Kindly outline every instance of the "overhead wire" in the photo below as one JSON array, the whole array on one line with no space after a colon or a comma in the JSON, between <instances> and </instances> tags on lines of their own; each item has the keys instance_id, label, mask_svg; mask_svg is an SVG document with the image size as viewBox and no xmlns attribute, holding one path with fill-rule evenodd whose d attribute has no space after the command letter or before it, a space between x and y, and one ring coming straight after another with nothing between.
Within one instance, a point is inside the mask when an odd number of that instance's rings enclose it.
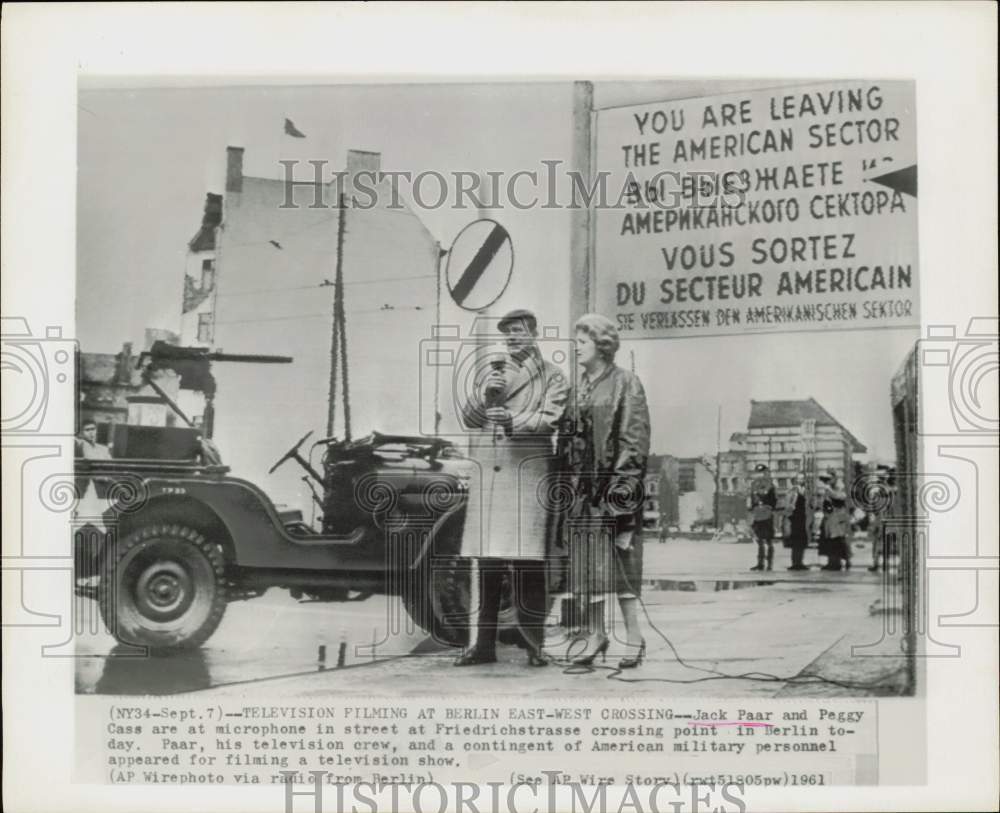
<instances>
[{"instance_id":1,"label":"overhead wire","mask_svg":"<svg viewBox=\"0 0 1000 813\"><path fill-rule=\"evenodd\" d=\"M216 322L217 325L253 324L260 322L286 321L299 319L332 318L330 312L306 313L269 317L261 317L250 319L227 320ZM435 303L425 303L420 305L395 305L388 307L351 311L347 314L352 317L360 315L379 314L391 314L395 313L425 311L430 312Z\"/></svg>"},{"instance_id":2,"label":"overhead wire","mask_svg":"<svg viewBox=\"0 0 1000 813\"><path fill-rule=\"evenodd\" d=\"M280 287L245 291L235 291L227 293L218 293L217 297L246 296L279 293L288 291L311 290L334 287L332 283L323 282L314 284L297 286L284 286ZM386 278L365 280L347 281L342 283L345 287L351 286L381 284L423 279L432 279L436 276L432 274L423 274Z\"/></svg>"}]
</instances>

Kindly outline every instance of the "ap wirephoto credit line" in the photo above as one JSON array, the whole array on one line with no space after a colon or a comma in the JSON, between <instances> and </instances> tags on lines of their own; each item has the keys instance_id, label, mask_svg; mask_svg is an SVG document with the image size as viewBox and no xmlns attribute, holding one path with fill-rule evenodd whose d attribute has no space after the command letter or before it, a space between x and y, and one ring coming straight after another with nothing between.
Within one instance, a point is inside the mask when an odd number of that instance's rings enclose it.
<instances>
[{"instance_id":1,"label":"ap wirephoto credit line","mask_svg":"<svg viewBox=\"0 0 1000 813\"><path fill-rule=\"evenodd\" d=\"M962 273L970 311L945 323L936 287L946 275L937 238L939 173L921 73L813 69L780 73L534 78L318 77L296 84L266 71L251 80L137 71L116 76L75 68L72 272L65 313L33 309L4 294L4 642L34 634L33 669L61 669L68 705L67 777L96 796L52 808L88 810L91 802L211 809L422 810L789 810L810 807L901 809L938 780L930 754L941 732L941 676L978 663L995 634L998 318L986 251Z\"/></svg>"}]
</instances>

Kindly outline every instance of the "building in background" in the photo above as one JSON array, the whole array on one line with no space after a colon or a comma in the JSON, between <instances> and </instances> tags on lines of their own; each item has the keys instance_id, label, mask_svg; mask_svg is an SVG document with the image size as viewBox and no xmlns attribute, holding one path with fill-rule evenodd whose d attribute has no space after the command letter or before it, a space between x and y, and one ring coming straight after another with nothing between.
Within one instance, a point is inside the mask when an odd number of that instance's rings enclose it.
<instances>
[{"instance_id":1,"label":"building in background","mask_svg":"<svg viewBox=\"0 0 1000 813\"><path fill-rule=\"evenodd\" d=\"M644 502L643 527L647 530L659 532L661 528L661 516L659 500L659 493L662 474L659 468L659 456L651 455L647 462L647 470L644 483Z\"/></svg>"},{"instance_id":2,"label":"building in background","mask_svg":"<svg viewBox=\"0 0 1000 813\"><path fill-rule=\"evenodd\" d=\"M129 409L128 398L137 394L140 388L135 368L136 357L132 352L132 343L126 342L118 354L79 352L77 371L77 384L78 402L77 431L85 421L93 420L97 426L97 442L106 445L110 443L115 425L127 423Z\"/></svg>"},{"instance_id":3,"label":"building in background","mask_svg":"<svg viewBox=\"0 0 1000 813\"><path fill-rule=\"evenodd\" d=\"M811 496L817 474L832 469L849 483L861 466L854 456L867 453L867 448L813 398L803 400L753 401L746 431L733 433L729 439L729 448L711 456L681 458L670 455L650 455L648 479L656 476L656 497L647 494L646 512L657 512L662 528L676 527L683 531L713 525L736 528L744 527L748 518L747 498L755 467L761 463L768 465L778 494L780 507L798 472L804 471Z\"/></svg>"},{"instance_id":4,"label":"building in background","mask_svg":"<svg viewBox=\"0 0 1000 813\"><path fill-rule=\"evenodd\" d=\"M185 267L181 324L181 335L183 343L188 346L210 347L214 341L213 329L216 300L215 295L216 237L222 220L223 199L221 194L207 193L201 227L188 244Z\"/></svg>"},{"instance_id":5,"label":"building in background","mask_svg":"<svg viewBox=\"0 0 1000 813\"><path fill-rule=\"evenodd\" d=\"M176 415L149 386L144 386L138 369L139 355L133 352L133 343L125 342L119 354L79 352L77 383L78 404L77 429L84 421L93 420L97 426L99 443L107 445L112 443L115 425L123 424L158 426L174 426L182 422ZM179 390L179 381L173 371L165 370L157 372L155 379L158 385L176 401ZM146 328L143 350L149 350L154 341L161 340L177 344L179 336L170 331Z\"/></svg>"},{"instance_id":6,"label":"building in background","mask_svg":"<svg viewBox=\"0 0 1000 813\"><path fill-rule=\"evenodd\" d=\"M647 483L651 477L656 477L656 492L654 502L647 493L647 516L652 510L658 514L661 527L668 528L675 526L684 532L700 525L710 525L713 521L713 505L715 490L715 474L707 458L697 457L680 458L672 455L654 455L650 456L647 466Z\"/></svg>"},{"instance_id":7,"label":"building in background","mask_svg":"<svg viewBox=\"0 0 1000 813\"><path fill-rule=\"evenodd\" d=\"M682 530L694 530L701 526L709 526L714 524L715 475L709 460L705 457L678 458L677 476L678 480L678 518L677 523Z\"/></svg>"},{"instance_id":8,"label":"building in background","mask_svg":"<svg viewBox=\"0 0 1000 813\"><path fill-rule=\"evenodd\" d=\"M810 486L818 473L832 469L849 483L854 471L854 455L867 453L867 448L853 434L812 398L801 400L784 400L752 401L745 444L746 452L746 471L753 471L755 466L761 463L768 465L779 494L791 487L796 473L803 470Z\"/></svg>"},{"instance_id":9,"label":"building in background","mask_svg":"<svg viewBox=\"0 0 1000 813\"><path fill-rule=\"evenodd\" d=\"M291 356L292 364L275 366L215 364L212 369L218 386L213 436L229 466L241 476L266 486L279 501L309 506L310 494L301 481L303 473L293 462L268 478L268 469L304 432L344 437L346 412L350 408L352 436L375 430L419 435L421 411L434 413L435 393L421 386L421 344L431 337L440 301L440 244L387 182L372 183L382 167L379 153L349 150L340 185L333 167L326 167L318 180L310 163L292 169L293 182L243 175L244 149L227 148L225 192L206 196L200 227L189 243L184 275L181 343L230 353ZM338 268L342 276L346 345L333 343L334 298ZM204 408L197 393L182 393L182 408L195 417ZM377 196L368 195L357 182L360 172L366 172L363 185L377 187ZM342 193L349 202L354 195L363 206L340 206ZM349 395L345 402L343 374L346 365ZM336 385L330 380L336 363Z\"/></svg>"},{"instance_id":10,"label":"building in background","mask_svg":"<svg viewBox=\"0 0 1000 813\"><path fill-rule=\"evenodd\" d=\"M677 493L676 458L669 455L651 454L647 459L645 520L647 527L665 528L676 523L677 513ZM652 482L653 488L649 489ZM655 519L655 524L651 521Z\"/></svg>"},{"instance_id":11,"label":"building in background","mask_svg":"<svg viewBox=\"0 0 1000 813\"><path fill-rule=\"evenodd\" d=\"M737 523L747 518L746 500L749 494L749 483L752 478L748 475L746 442L748 434L741 432L731 434L729 441L729 449L721 451L719 455L719 481L718 506L720 526L730 522Z\"/></svg>"}]
</instances>

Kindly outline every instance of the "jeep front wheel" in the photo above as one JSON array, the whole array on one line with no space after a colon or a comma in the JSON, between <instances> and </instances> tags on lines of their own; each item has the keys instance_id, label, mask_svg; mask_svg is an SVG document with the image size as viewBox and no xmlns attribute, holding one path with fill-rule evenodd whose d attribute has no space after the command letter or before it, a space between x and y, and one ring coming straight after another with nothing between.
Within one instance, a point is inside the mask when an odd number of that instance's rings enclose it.
<instances>
[{"instance_id":1,"label":"jeep front wheel","mask_svg":"<svg viewBox=\"0 0 1000 813\"><path fill-rule=\"evenodd\" d=\"M194 648L204 643L218 627L226 607L225 564L222 550L193 529L178 524L155 524L137 530L120 543L107 577L101 580L100 607L102 619L109 631L122 643L159 649Z\"/></svg>"}]
</instances>

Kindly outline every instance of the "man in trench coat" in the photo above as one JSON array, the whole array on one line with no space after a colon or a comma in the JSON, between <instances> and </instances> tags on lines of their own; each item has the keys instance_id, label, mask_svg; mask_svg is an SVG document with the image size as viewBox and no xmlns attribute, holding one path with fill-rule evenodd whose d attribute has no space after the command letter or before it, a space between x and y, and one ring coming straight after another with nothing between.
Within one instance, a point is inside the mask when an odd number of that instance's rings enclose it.
<instances>
[{"instance_id":1,"label":"man in trench coat","mask_svg":"<svg viewBox=\"0 0 1000 813\"><path fill-rule=\"evenodd\" d=\"M480 589L477 634L469 649L454 662L458 666L494 662L498 614L504 573L509 573L519 624L529 644L529 665L542 666L548 662L542 652L546 611L545 559L556 516L553 504L556 461L553 441L567 404L569 385L560 368L544 359L537 344L537 319L529 310L514 310L499 320L498 329L505 337L508 358L490 361L492 369L482 375L481 385L461 406L464 425L473 430L471 456L478 462L478 483L471 485L461 554L477 559Z\"/></svg>"}]
</instances>

